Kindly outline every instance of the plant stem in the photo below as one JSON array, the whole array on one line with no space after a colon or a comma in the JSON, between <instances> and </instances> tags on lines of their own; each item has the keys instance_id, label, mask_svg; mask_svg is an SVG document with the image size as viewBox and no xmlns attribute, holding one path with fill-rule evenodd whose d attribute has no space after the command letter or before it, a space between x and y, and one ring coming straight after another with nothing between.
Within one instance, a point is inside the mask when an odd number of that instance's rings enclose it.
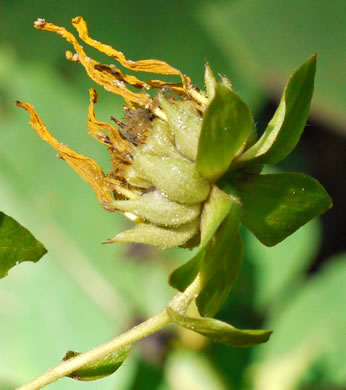
<instances>
[{"instance_id":1,"label":"plant stem","mask_svg":"<svg viewBox=\"0 0 346 390\"><path fill-rule=\"evenodd\" d=\"M192 284L186 289L184 293L178 293L167 306L161 312L117 337L91 350L70 359L61 362L57 365L16 390L37 390L42 388L68 375L87 364L93 363L104 358L110 354L122 349L127 346L171 324L172 322L167 313L167 307L171 307L177 311L182 312L186 310L192 301L198 294L201 288L199 274Z\"/></svg>"}]
</instances>

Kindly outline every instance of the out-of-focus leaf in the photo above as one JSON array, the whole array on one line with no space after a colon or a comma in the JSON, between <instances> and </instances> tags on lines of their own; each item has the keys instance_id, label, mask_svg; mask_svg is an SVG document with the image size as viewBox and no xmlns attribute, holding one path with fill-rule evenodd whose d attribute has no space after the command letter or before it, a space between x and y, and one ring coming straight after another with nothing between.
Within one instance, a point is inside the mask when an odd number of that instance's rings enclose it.
<instances>
[{"instance_id":1,"label":"out-of-focus leaf","mask_svg":"<svg viewBox=\"0 0 346 390\"><path fill-rule=\"evenodd\" d=\"M9 269L25 261L30 261L37 262L47 251L43 245L25 228L13 219L2 212L0 212L0 278L6 277Z\"/></svg>"},{"instance_id":2,"label":"out-of-focus leaf","mask_svg":"<svg viewBox=\"0 0 346 390\"><path fill-rule=\"evenodd\" d=\"M67 376L77 380L84 381L91 381L101 379L110 375L117 371L127 357L131 347L127 347L119 351L109 355L103 359L99 361L89 364L79 369ZM67 360L79 355L80 353L72 351L68 351L62 360Z\"/></svg>"},{"instance_id":3,"label":"out-of-focus leaf","mask_svg":"<svg viewBox=\"0 0 346 390\"><path fill-rule=\"evenodd\" d=\"M208 358L200 353L186 350L176 350L171 352L165 365L165 376L171 390L229 390L229 385L224 382Z\"/></svg>"},{"instance_id":4,"label":"out-of-focus leaf","mask_svg":"<svg viewBox=\"0 0 346 390\"><path fill-rule=\"evenodd\" d=\"M332 205L332 201L328 194L318 181L305 174L295 173L286 173L282 174L256 175L244 175L236 177L232 181L233 187L238 193L243 204L242 211L242 221L256 236L264 245L271 246L275 245L287 237L303 225L313 218L327 211Z\"/></svg>"},{"instance_id":5,"label":"out-of-focus leaf","mask_svg":"<svg viewBox=\"0 0 346 390\"><path fill-rule=\"evenodd\" d=\"M199 311L202 316L213 316L217 313L224 303L239 273L242 262L243 254L243 244L238 229L240 221L240 206L237 201L233 201L231 207L230 213L224 221L206 249L206 254L201 262L200 275L202 290L196 301Z\"/></svg>"},{"instance_id":6,"label":"out-of-focus leaf","mask_svg":"<svg viewBox=\"0 0 346 390\"><path fill-rule=\"evenodd\" d=\"M213 182L226 172L235 156L239 150L245 143L251 131L253 124L252 117L248 106L231 90L223 85L218 85L215 90L215 95L208 107L204 115L198 148L196 163L196 167L201 174Z\"/></svg>"},{"instance_id":7,"label":"out-of-focus leaf","mask_svg":"<svg viewBox=\"0 0 346 390\"><path fill-rule=\"evenodd\" d=\"M234 167L238 167L248 163L250 164L254 162L258 163L273 164L278 162L286 157L294 148L298 142L303 131L309 114L311 100L313 92L316 67L316 56L314 55L296 70L290 78L286 86L279 105L272 119L269 123L262 137L251 147L234 161Z\"/></svg>"},{"instance_id":8,"label":"out-of-focus leaf","mask_svg":"<svg viewBox=\"0 0 346 390\"><path fill-rule=\"evenodd\" d=\"M241 330L221 321L211 318L203 317L205 318L195 318L186 316L175 311L168 307L167 311L169 316L174 323L178 325L196 332L210 338L214 341L235 347L247 347L259 344L268 341L272 331L260 330Z\"/></svg>"},{"instance_id":9,"label":"out-of-focus leaf","mask_svg":"<svg viewBox=\"0 0 346 390\"><path fill-rule=\"evenodd\" d=\"M1 381L0 384L0 390L13 390L18 387L20 386L16 386L13 384L11 384L4 382Z\"/></svg>"},{"instance_id":10,"label":"out-of-focus leaf","mask_svg":"<svg viewBox=\"0 0 346 390\"><path fill-rule=\"evenodd\" d=\"M306 377L306 382L314 383L324 383L330 385L343 386L346 380L344 351L346 347L346 340L344 336L346 325L346 313L344 309L344 297L346 274L346 256L342 255L332 261L316 275L312 277L284 309L273 313L272 318L269 322L275 331L270 343L264 348L260 348L255 351L254 367L249 368L254 373L252 389L257 390L262 390L263 386L269 390L288 390L301 388L300 383L304 376L309 373L309 378ZM318 378L314 377L312 368L318 366Z\"/></svg>"},{"instance_id":11,"label":"out-of-focus leaf","mask_svg":"<svg viewBox=\"0 0 346 390\"><path fill-rule=\"evenodd\" d=\"M231 207L232 201L229 195L224 192L214 185L211 189L208 199L204 202L202 215L201 216L201 224L200 228L201 232L201 246L207 244L228 213Z\"/></svg>"}]
</instances>

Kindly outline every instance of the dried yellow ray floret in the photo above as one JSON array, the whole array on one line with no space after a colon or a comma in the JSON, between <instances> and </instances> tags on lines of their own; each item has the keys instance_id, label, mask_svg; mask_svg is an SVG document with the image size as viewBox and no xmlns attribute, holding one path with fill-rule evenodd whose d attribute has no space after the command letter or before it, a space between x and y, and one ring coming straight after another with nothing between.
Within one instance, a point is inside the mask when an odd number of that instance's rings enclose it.
<instances>
[{"instance_id":1,"label":"dried yellow ray floret","mask_svg":"<svg viewBox=\"0 0 346 390\"><path fill-rule=\"evenodd\" d=\"M90 46L91 46L97 49L101 52L113 58L126 68L136 71L141 72L145 72L169 75L177 75L182 77L182 73L178 70L170 65L162 61L153 59L136 61L127 60L123 53L114 49L110 46L101 43L96 41L89 37L87 26L85 21L81 16L75 17L72 21L72 23L78 32L81 39Z\"/></svg>"},{"instance_id":2,"label":"dried yellow ray floret","mask_svg":"<svg viewBox=\"0 0 346 390\"><path fill-rule=\"evenodd\" d=\"M76 173L90 185L94 191L98 199L101 204L106 204L113 199L110 193L114 186L108 181L99 165L92 159L79 154L54 138L42 121L31 104L17 101L16 103L17 107L22 107L28 112L31 117L30 124L39 135L44 140L48 143L59 153L59 157L63 159L74 169Z\"/></svg>"},{"instance_id":3,"label":"dried yellow ray floret","mask_svg":"<svg viewBox=\"0 0 346 390\"><path fill-rule=\"evenodd\" d=\"M72 33L61 27L40 19L39 22L35 22L34 26L36 29L55 32L75 47L76 55L67 50L66 56L69 60L81 63L85 69L90 78L102 86L108 91L122 96L131 107L137 104L143 107L147 107L152 106L153 102L151 101L150 96L143 92L136 93L126 88L126 83L139 89L161 88L167 84L174 91L181 94L186 90L180 83L170 83L158 80L141 81L135 76L123 74L120 70L113 65L104 65L87 56L85 52ZM180 76L184 84L191 84L190 79L178 70L163 61L153 60L147 60L135 61L127 60L121 52L114 49L111 46L103 44L89 37L86 23L82 17L77 17L73 19L73 25L77 30L81 39L85 41L88 45L113 58L126 68L137 71Z\"/></svg>"}]
</instances>

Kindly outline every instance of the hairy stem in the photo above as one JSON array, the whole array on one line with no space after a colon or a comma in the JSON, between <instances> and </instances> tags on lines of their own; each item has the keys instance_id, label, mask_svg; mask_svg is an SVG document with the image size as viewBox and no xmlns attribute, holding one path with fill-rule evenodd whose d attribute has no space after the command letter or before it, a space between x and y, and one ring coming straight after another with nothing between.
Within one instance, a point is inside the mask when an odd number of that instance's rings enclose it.
<instances>
[{"instance_id":1,"label":"hairy stem","mask_svg":"<svg viewBox=\"0 0 346 390\"><path fill-rule=\"evenodd\" d=\"M192 284L186 289L184 293L178 293L167 306L166 308L156 315L113 339L93 349L68 360L63 361L23 386L20 387L16 390L35 390L40 389L75 371L88 364L93 363L104 358L110 354L122 349L127 346L171 324L172 322L167 313L167 307L170 307L179 312L183 312L187 309L191 302L198 294L201 288L199 274Z\"/></svg>"}]
</instances>

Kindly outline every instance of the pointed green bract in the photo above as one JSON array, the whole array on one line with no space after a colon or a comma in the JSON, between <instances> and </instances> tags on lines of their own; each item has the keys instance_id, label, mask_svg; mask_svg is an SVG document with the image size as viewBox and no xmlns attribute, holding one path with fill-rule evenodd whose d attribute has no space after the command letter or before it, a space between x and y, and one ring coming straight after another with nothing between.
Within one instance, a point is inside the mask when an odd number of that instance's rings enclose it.
<instances>
[{"instance_id":1,"label":"pointed green bract","mask_svg":"<svg viewBox=\"0 0 346 390\"><path fill-rule=\"evenodd\" d=\"M114 207L116 209L132 213L154 224L166 226L178 226L196 219L199 215L201 207L201 203L190 205L186 205L174 202L164 197L157 191L154 191L143 195L140 198L131 200L120 200L111 202L109 205Z\"/></svg>"},{"instance_id":2,"label":"pointed green bract","mask_svg":"<svg viewBox=\"0 0 346 390\"><path fill-rule=\"evenodd\" d=\"M167 117L169 126L174 135L175 143L177 150L184 156L193 161L196 159L198 144L198 140L200 135L202 122L201 116L191 101L176 101L173 103L169 102L163 95L159 95L159 101L161 106Z\"/></svg>"},{"instance_id":3,"label":"pointed green bract","mask_svg":"<svg viewBox=\"0 0 346 390\"><path fill-rule=\"evenodd\" d=\"M208 101L211 102L211 101L214 97L215 93L215 89L217 85L217 82L214 75L212 70L208 63L206 63L205 68L204 80L206 88L207 95L208 97Z\"/></svg>"},{"instance_id":4,"label":"pointed green bract","mask_svg":"<svg viewBox=\"0 0 346 390\"><path fill-rule=\"evenodd\" d=\"M224 192L220 189L217 186L213 185L210 192L208 199L204 202L203 209L201 217L201 246L205 245L211 238L226 216L230 210L232 201L229 195Z\"/></svg>"},{"instance_id":5,"label":"pointed green bract","mask_svg":"<svg viewBox=\"0 0 346 390\"><path fill-rule=\"evenodd\" d=\"M189 317L175 311L170 308L167 309L168 314L172 321L178 325L208 337L214 341L235 347L248 347L266 342L269 338L272 332L264 330L241 330L221 321L210 318L197 318Z\"/></svg>"},{"instance_id":6,"label":"pointed green bract","mask_svg":"<svg viewBox=\"0 0 346 390\"><path fill-rule=\"evenodd\" d=\"M215 90L215 96L207 108L204 115L201 134L199 140L198 151L196 163L197 168L201 174L210 180L214 181L223 175L228 169L233 159L240 149L245 143L250 133L253 123L251 114L248 106L231 90L223 85L219 84Z\"/></svg>"},{"instance_id":7,"label":"pointed green bract","mask_svg":"<svg viewBox=\"0 0 346 390\"><path fill-rule=\"evenodd\" d=\"M293 73L286 86L279 105L272 119L269 123L262 137L251 147L244 153L235 159L232 165L232 169L236 169L246 165L251 165L255 162L265 164L273 164L280 161L290 154L298 142L303 131L308 118L314 86L314 80L316 68L316 57L315 55L310 58Z\"/></svg>"},{"instance_id":8,"label":"pointed green bract","mask_svg":"<svg viewBox=\"0 0 346 390\"><path fill-rule=\"evenodd\" d=\"M12 218L0 211L0 278L5 277L11 268L25 261L37 262L47 251L45 247L25 228Z\"/></svg>"},{"instance_id":9,"label":"pointed green bract","mask_svg":"<svg viewBox=\"0 0 346 390\"><path fill-rule=\"evenodd\" d=\"M201 292L196 301L199 311L202 316L214 316L220 309L223 305L240 271L244 252L242 240L238 230L240 221L240 204L236 201L232 203L229 214L213 237L206 249L206 253L201 262L200 269L200 274Z\"/></svg>"},{"instance_id":10,"label":"pointed green bract","mask_svg":"<svg viewBox=\"0 0 346 390\"><path fill-rule=\"evenodd\" d=\"M136 170L146 178L152 182L163 195L174 201L187 204L200 203L208 197L210 189L210 183L195 169L195 165L188 161L171 157L162 157L137 153L133 164Z\"/></svg>"},{"instance_id":11,"label":"pointed green bract","mask_svg":"<svg viewBox=\"0 0 346 390\"><path fill-rule=\"evenodd\" d=\"M127 357L130 350L130 346L129 346L117 352L111 354L97 362L85 365L84 367L79 369L68 375L68 377L78 380L83 381L91 381L101 379L106 377L114 373L120 367ZM73 351L68 351L64 357L65 361L77 356L81 354Z\"/></svg>"},{"instance_id":12,"label":"pointed green bract","mask_svg":"<svg viewBox=\"0 0 346 390\"><path fill-rule=\"evenodd\" d=\"M190 222L175 228L167 228L145 223L138 223L133 229L121 232L113 238L106 241L105 243L108 244L116 242L129 242L138 243L157 246L157 247L166 248L178 247L186 243L198 232L199 226L199 218L198 218Z\"/></svg>"},{"instance_id":13,"label":"pointed green bract","mask_svg":"<svg viewBox=\"0 0 346 390\"><path fill-rule=\"evenodd\" d=\"M318 216L327 211L332 205L332 200L328 194L318 181L305 174L297 173L285 173L281 174L257 175L242 175L232 180L232 186L237 192L243 204L242 211L242 221L256 236L264 245L271 246L275 245L290 235L303 225L313 218Z\"/></svg>"},{"instance_id":14,"label":"pointed green bract","mask_svg":"<svg viewBox=\"0 0 346 390\"><path fill-rule=\"evenodd\" d=\"M156 118L153 122L153 127L151 133L147 138L145 143L138 148L144 153L153 154L158 156L167 157L181 157L173 143L173 136L170 131L168 124L162 120Z\"/></svg>"}]
</instances>

